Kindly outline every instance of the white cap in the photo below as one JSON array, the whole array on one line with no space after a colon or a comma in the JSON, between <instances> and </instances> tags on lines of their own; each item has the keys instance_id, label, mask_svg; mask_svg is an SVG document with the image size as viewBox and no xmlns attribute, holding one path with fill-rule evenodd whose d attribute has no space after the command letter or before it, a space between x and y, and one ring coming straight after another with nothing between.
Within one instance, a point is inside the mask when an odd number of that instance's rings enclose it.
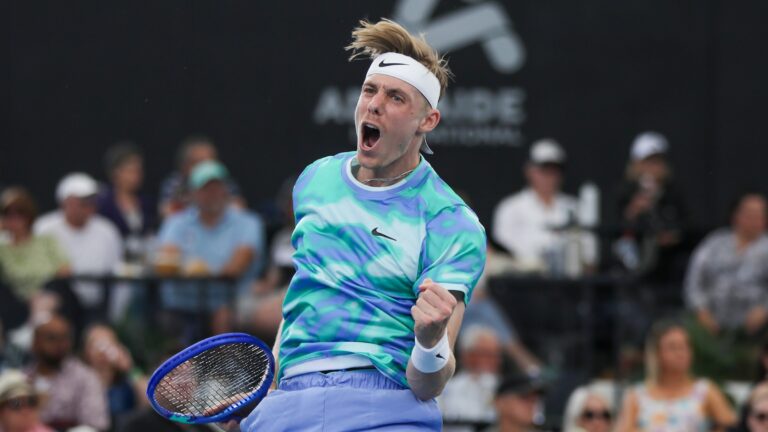
<instances>
[{"instance_id":1,"label":"white cap","mask_svg":"<svg viewBox=\"0 0 768 432\"><path fill-rule=\"evenodd\" d=\"M56 192L56 197L59 203L60 202L69 197L74 197L83 198L95 195L98 191L98 183L91 177L84 173L70 173L63 178L58 184Z\"/></svg>"},{"instance_id":2,"label":"white cap","mask_svg":"<svg viewBox=\"0 0 768 432\"><path fill-rule=\"evenodd\" d=\"M630 156L632 160L636 161L645 159L653 155L666 153L668 146L667 139L660 133L649 131L641 134L636 137L633 143Z\"/></svg>"},{"instance_id":3,"label":"white cap","mask_svg":"<svg viewBox=\"0 0 768 432\"><path fill-rule=\"evenodd\" d=\"M555 140L547 138L537 141L531 146L530 153L530 161L536 164L545 164L549 163L554 164L564 164L566 160L565 152L559 144Z\"/></svg>"}]
</instances>

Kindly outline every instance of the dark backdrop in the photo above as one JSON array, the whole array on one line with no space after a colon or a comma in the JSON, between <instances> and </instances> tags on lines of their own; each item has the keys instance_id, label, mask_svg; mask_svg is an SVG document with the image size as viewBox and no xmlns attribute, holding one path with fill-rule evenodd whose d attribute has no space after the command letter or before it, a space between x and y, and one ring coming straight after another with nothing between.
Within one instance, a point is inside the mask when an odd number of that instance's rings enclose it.
<instances>
[{"instance_id":1,"label":"dark backdrop","mask_svg":"<svg viewBox=\"0 0 768 432\"><path fill-rule=\"evenodd\" d=\"M459 15L472 8L495 7L505 25L482 34L516 37L525 53L524 62L513 71L494 68L482 42L470 41L447 52L456 77L449 98L451 113L440 127L459 135L430 141L437 154L429 160L453 187L468 192L481 219L488 224L495 202L522 185L521 168L530 140L549 135L561 141L569 153L567 189L574 191L583 181L595 180L602 189L604 201L622 174L633 135L649 128L669 136L673 166L697 226L704 228L723 223L729 199L743 187L768 189L763 175L767 152L763 137L768 65L763 46L768 37L768 3L762 1L688 0L674 3L662 0L607 0L431 1L208 1L168 0L157 1L16 1L0 5L3 24L3 138L0 153L0 184L20 183L31 188L46 209L52 207L55 182L68 171L84 170L104 179L100 158L108 145L120 139L134 139L147 153L147 185L154 194L161 178L172 169L175 146L186 134L203 133L214 138L249 201L257 203L272 197L282 180L318 157L354 148L349 134L352 112L344 99L362 82L366 62L347 63L343 48L357 19L414 15L413 6L433 7L424 23ZM318 110L322 102L342 112L330 118ZM503 139L482 139L487 130L504 132Z\"/></svg>"}]
</instances>

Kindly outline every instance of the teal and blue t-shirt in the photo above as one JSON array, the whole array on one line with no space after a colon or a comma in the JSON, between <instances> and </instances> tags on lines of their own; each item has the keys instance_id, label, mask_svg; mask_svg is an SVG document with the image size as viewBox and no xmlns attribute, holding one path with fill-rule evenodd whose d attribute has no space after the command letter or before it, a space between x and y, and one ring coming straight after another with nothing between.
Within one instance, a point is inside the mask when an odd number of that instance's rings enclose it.
<instances>
[{"instance_id":1,"label":"teal and blue t-shirt","mask_svg":"<svg viewBox=\"0 0 768 432\"><path fill-rule=\"evenodd\" d=\"M486 239L484 229L473 212L436 173L425 159L405 179L390 187L369 187L356 180L352 174L355 152L347 152L318 160L305 169L296 182L293 196L296 225L292 238L296 271L288 289L283 307L284 328L281 334L279 378L286 369L308 361L353 354L366 356L376 368L391 379L407 387L405 371L414 343L414 323L410 311L418 296L418 287L425 278L429 278L451 291L461 291L467 303L485 264Z\"/></svg>"}]
</instances>

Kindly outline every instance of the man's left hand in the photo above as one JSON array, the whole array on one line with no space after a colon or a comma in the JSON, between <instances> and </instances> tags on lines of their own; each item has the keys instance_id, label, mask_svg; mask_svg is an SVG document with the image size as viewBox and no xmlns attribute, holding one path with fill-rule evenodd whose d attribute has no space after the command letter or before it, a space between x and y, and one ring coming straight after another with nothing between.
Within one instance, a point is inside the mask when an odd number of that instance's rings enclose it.
<instances>
[{"instance_id":1,"label":"man's left hand","mask_svg":"<svg viewBox=\"0 0 768 432\"><path fill-rule=\"evenodd\" d=\"M415 305L411 308L412 316L415 322L414 328L417 340L423 347L428 349L434 347L440 340L446 332L448 322L457 304L456 298L447 290L427 277L418 288L420 292Z\"/></svg>"}]
</instances>

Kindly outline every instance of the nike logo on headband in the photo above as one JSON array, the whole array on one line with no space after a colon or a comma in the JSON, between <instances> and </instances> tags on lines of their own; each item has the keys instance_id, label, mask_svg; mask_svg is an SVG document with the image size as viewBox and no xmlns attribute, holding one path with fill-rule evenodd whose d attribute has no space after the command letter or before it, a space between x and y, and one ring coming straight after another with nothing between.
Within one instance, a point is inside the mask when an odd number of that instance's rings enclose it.
<instances>
[{"instance_id":1,"label":"nike logo on headband","mask_svg":"<svg viewBox=\"0 0 768 432\"><path fill-rule=\"evenodd\" d=\"M397 65L407 65L403 63L385 63L385 60L382 60L379 64L378 66L381 67L385 67Z\"/></svg>"}]
</instances>

